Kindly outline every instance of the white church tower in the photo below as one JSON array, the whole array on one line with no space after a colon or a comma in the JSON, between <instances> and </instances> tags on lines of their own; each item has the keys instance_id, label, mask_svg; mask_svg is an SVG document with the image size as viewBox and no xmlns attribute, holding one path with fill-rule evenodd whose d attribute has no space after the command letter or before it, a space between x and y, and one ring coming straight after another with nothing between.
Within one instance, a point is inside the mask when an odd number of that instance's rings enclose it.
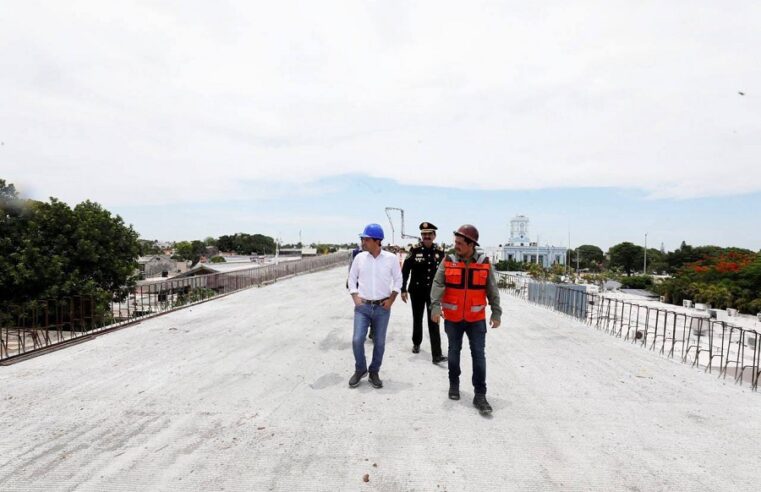
<instances>
[{"instance_id":1,"label":"white church tower","mask_svg":"<svg viewBox=\"0 0 761 492\"><path fill-rule=\"evenodd\" d=\"M560 246L560 247L547 244L543 246L536 241L531 240L529 234L529 217L522 215L517 215L510 222L510 237L507 243L502 247L502 258L506 260L527 263L535 263L539 264L545 268L549 268L555 264L564 265L566 261L567 248Z\"/></svg>"},{"instance_id":2,"label":"white church tower","mask_svg":"<svg viewBox=\"0 0 761 492\"><path fill-rule=\"evenodd\" d=\"M523 215L516 215L510 222L510 238L508 244L516 246L528 246L530 241L529 238L529 218Z\"/></svg>"}]
</instances>

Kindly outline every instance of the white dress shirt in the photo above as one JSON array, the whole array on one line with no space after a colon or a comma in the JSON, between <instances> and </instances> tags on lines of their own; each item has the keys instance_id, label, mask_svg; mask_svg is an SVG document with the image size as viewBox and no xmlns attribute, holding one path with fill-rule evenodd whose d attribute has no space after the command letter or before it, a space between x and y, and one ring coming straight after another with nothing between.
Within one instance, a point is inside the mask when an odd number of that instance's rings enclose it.
<instances>
[{"instance_id":1,"label":"white dress shirt","mask_svg":"<svg viewBox=\"0 0 761 492\"><path fill-rule=\"evenodd\" d=\"M349 274L349 290L350 294L358 293L360 298L371 301L383 299L389 297L392 291L401 292L402 276L400 265L397 256L392 253L382 250L378 256L374 257L368 252L359 253L353 261Z\"/></svg>"}]
</instances>

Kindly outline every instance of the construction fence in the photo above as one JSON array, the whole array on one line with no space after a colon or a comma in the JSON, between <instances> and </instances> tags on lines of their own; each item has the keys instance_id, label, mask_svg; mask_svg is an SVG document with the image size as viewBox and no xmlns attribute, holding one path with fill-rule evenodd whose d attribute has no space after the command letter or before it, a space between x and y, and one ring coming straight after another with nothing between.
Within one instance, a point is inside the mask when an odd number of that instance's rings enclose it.
<instances>
[{"instance_id":1,"label":"construction fence","mask_svg":"<svg viewBox=\"0 0 761 492\"><path fill-rule=\"evenodd\" d=\"M150 317L189 306L244 289L263 285L295 275L326 269L341 264L348 264L350 252L339 252L327 255L248 268L228 272L165 280L139 286L121 298L104 299L89 295L39 300L21 305L9 305L0 312L0 363L7 363L62 344L70 343L140 321Z\"/></svg>"},{"instance_id":2,"label":"construction fence","mask_svg":"<svg viewBox=\"0 0 761 492\"><path fill-rule=\"evenodd\" d=\"M536 281L528 277L499 272L499 281L502 291L514 296L575 318L599 330L670 358L675 358L723 378L732 377L737 384L749 384L753 390L758 390L761 373L761 340L759 331L738 326L730 322L713 319L709 313L685 313L660 305L655 306L588 292L584 285L570 285Z\"/></svg>"}]
</instances>

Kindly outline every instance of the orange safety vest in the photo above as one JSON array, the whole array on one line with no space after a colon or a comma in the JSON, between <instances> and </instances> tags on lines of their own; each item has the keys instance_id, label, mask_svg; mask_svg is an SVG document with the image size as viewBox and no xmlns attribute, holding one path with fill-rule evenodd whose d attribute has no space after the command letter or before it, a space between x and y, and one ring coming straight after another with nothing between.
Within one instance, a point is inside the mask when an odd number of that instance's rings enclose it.
<instances>
[{"instance_id":1,"label":"orange safety vest","mask_svg":"<svg viewBox=\"0 0 761 492\"><path fill-rule=\"evenodd\" d=\"M456 257L452 255L444 261L445 287L441 302L442 310L445 319L454 322L459 322L463 321L474 322L485 320L485 310L487 302L486 293L486 288L490 271L490 265L487 257L482 254L476 261L468 265L463 261L458 261Z\"/></svg>"}]
</instances>

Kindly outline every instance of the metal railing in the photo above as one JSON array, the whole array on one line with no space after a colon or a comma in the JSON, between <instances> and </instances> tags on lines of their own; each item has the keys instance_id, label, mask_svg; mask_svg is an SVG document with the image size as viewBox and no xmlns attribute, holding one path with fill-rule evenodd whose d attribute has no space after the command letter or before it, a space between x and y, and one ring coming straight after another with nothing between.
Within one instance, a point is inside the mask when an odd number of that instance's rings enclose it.
<instances>
[{"instance_id":1,"label":"metal railing","mask_svg":"<svg viewBox=\"0 0 761 492\"><path fill-rule=\"evenodd\" d=\"M25 357L32 353L101 333L157 315L192 305L247 288L264 285L280 279L303 273L312 272L348 263L349 252L341 252L323 256L260 266L227 272L164 280L137 286L123 299L102 300L95 296L78 296L34 301L21 305L11 305L0 311L0 362L9 362L13 359Z\"/></svg>"},{"instance_id":2,"label":"metal railing","mask_svg":"<svg viewBox=\"0 0 761 492\"><path fill-rule=\"evenodd\" d=\"M500 272L499 279L501 290L511 295L578 319L599 330L670 358L677 358L683 362L725 378L730 375L737 384L748 383L754 391L758 389L761 372L761 335L758 331L711 318L709 314L689 314L659 306L648 305L598 294L588 293L583 286L538 282L526 277L512 275Z\"/></svg>"}]
</instances>

